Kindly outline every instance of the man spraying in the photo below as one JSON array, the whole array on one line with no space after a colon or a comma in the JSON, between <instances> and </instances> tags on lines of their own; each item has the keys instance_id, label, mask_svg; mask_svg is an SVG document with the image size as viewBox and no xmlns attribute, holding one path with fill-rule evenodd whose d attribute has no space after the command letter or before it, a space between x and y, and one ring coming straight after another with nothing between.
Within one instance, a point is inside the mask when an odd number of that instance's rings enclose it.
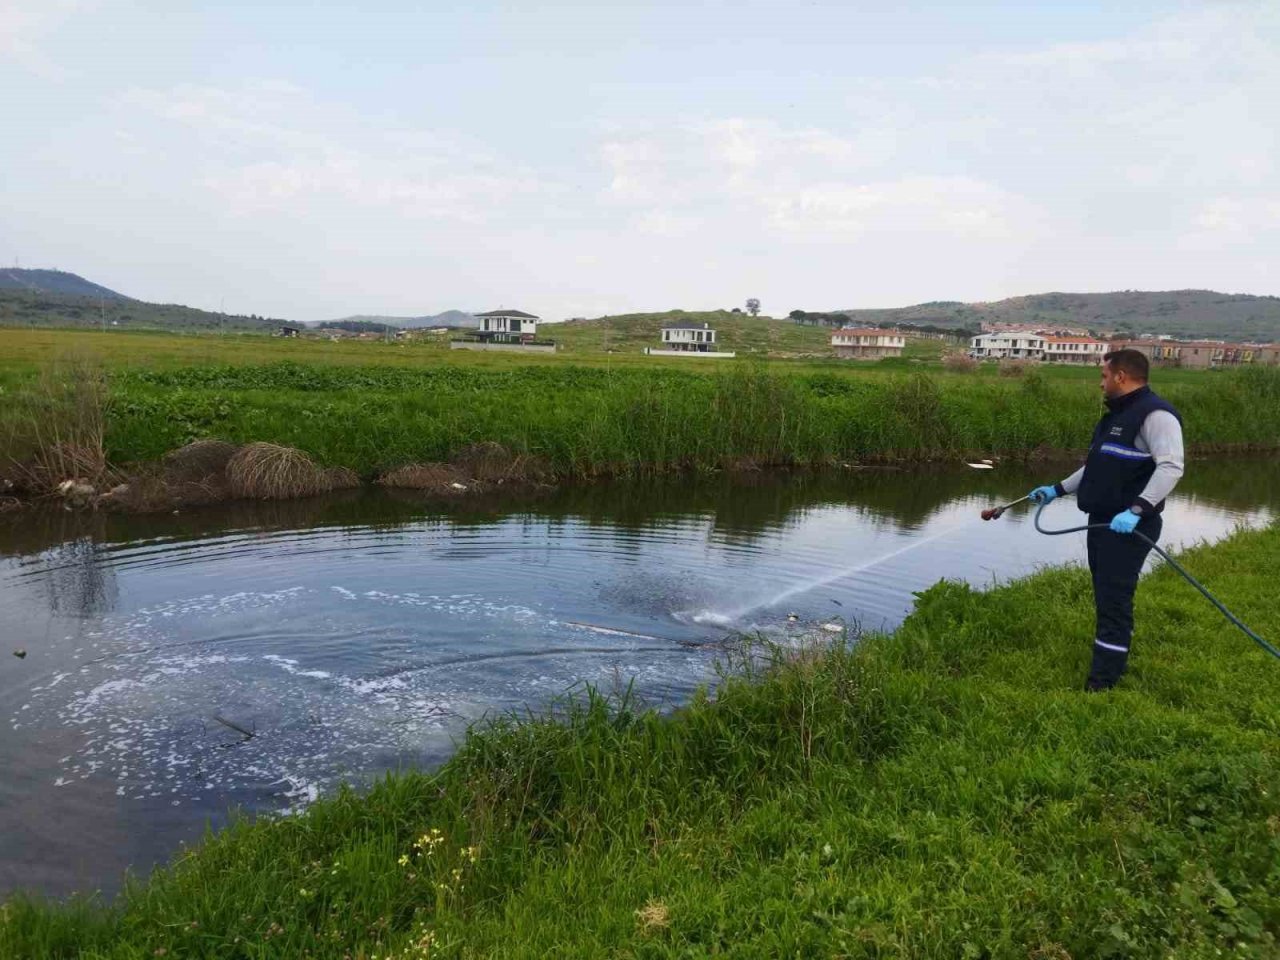
<instances>
[{"instance_id":1,"label":"man spraying","mask_svg":"<svg viewBox=\"0 0 1280 960\"><path fill-rule=\"evenodd\" d=\"M1146 355L1134 349L1122 349L1105 354L1101 369L1101 386L1107 410L1095 428L1085 464L1059 483L1034 489L1029 498L1043 505L1064 494L1075 493L1079 508L1089 515L1089 523L1108 526L1087 531L1087 553L1095 600L1096 627L1091 668L1084 688L1092 693L1112 688L1126 670L1133 632L1133 600L1141 569L1151 546L1132 534L1136 529L1154 543L1161 533L1164 502L1184 472L1184 452L1181 419L1176 410L1148 387L1149 365Z\"/></svg>"}]
</instances>

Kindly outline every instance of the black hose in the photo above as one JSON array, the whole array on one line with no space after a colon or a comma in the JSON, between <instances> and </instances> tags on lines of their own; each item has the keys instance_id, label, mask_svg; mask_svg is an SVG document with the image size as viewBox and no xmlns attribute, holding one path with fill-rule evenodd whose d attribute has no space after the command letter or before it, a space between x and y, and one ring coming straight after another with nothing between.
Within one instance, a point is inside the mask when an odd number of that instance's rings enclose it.
<instances>
[{"instance_id":1,"label":"black hose","mask_svg":"<svg viewBox=\"0 0 1280 960\"><path fill-rule=\"evenodd\" d=\"M1224 616L1263 649L1274 657L1280 660L1280 650L1265 640L1247 626L1226 607L1164 550L1148 537L1135 530L1132 534L1148 544L1163 560L1180 574L1220 611ZM1041 514L1048 504L1044 502L1038 506L1034 519L1034 526L1039 533L1050 535L1061 535L1095 529L1110 529L1109 524L1088 524L1064 529L1052 530L1044 528L1040 523Z\"/></svg>"}]
</instances>

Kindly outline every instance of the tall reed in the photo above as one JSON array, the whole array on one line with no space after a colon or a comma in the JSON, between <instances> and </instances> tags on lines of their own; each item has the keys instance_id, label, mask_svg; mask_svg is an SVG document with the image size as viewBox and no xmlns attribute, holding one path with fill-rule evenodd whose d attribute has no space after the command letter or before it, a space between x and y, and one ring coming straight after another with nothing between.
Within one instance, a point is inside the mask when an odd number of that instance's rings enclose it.
<instances>
[{"instance_id":1,"label":"tall reed","mask_svg":"<svg viewBox=\"0 0 1280 960\"><path fill-rule=\"evenodd\" d=\"M105 439L112 400L105 368L85 354L68 354L43 368L35 379L18 388L0 416L0 474L7 474L17 487L32 493L49 493L64 480L102 481L108 473Z\"/></svg>"}]
</instances>

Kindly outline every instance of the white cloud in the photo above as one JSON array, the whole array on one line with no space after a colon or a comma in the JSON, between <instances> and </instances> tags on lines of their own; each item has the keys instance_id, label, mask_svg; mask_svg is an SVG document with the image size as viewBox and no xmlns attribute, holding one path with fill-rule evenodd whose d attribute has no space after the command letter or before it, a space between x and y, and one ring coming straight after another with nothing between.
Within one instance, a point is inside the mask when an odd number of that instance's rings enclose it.
<instances>
[{"instance_id":1,"label":"white cloud","mask_svg":"<svg viewBox=\"0 0 1280 960\"><path fill-rule=\"evenodd\" d=\"M342 217L371 213L408 219L437 218L481 222L501 215L517 198L538 196L548 189L530 169L495 156L482 145L466 143L440 132L374 123L346 108L316 101L305 90L284 81L261 81L234 88L181 86L166 90L132 90L118 101L120 110L142 115L141 127L154 127L154 118L170 122L172 128L159 134L161 140L194 138L201 149L183 151L204 156L203 168L191 177L193 185L206 188L240 214L323 212Z\"/></svg>"},{"instance_id":2,"label":"white cloud","mask_svg":"<svg viewBox=\"0 0 1280 960\"><path fill-rule=\"evenodd\" d=\"M741 117L684 125L606 144L601 156L607 169L608 200L645 208L640 222L660 226L652 232L687 232L687 226L709 219L811 234L865 234L876 230L938 232L982 237L1009 236L1016 216L1030 229L1031 205L990 183L972 177L942 174L893 175L886 146L895 139L878 130L868 137L843 137L825 129L788 129L771 121L753 121ZM685 230L662 229L666 224L683 223Z\"/></svg>"},{"instance_id":3,"label":"white cloud","mask_svg":"<svg viewBox=\"0 0 1280 960\"><path fill-rule=\"evenodd\" d=\"M54 61L43 48L43 41L64 23L90 5L82 0L0 0L0 61L8 60L45 79L60 79L66 75L66 69Z\"/></svg>"},{"instance_id":4,"label":"white cloud","mask_svg":"<svg viewBox=\"0 0 1280 960\"><path fill-rule=\"evenodd\" d=\"M876 232L949 234L974 239L1008 238L1020 227L1015 211L1029 211L1029 206L988 183L963 177L924 177L857 183L820 183L765 199L773 226L793 231L850 234L866 234ZM1028 230L1031 225L1023 218L1021 228Z\"/></svg>"}]
</instances>

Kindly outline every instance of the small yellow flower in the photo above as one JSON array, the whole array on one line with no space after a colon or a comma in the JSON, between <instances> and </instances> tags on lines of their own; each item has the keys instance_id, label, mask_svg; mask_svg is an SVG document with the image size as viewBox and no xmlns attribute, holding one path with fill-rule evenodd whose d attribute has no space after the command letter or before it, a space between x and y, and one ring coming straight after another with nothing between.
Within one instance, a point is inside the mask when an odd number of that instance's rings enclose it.
<instances>
[{"instance_id":1,"label":"small yellow flower","mask_svg":"<svg viewBox=\"0 0 1280 960\"><path fill-rule=\"evenodd\" d=\"M406 854L402 854L398 860L398 864L402 867L407 866L410 862L410 857Z\"/></svg>"}]
</instances>

